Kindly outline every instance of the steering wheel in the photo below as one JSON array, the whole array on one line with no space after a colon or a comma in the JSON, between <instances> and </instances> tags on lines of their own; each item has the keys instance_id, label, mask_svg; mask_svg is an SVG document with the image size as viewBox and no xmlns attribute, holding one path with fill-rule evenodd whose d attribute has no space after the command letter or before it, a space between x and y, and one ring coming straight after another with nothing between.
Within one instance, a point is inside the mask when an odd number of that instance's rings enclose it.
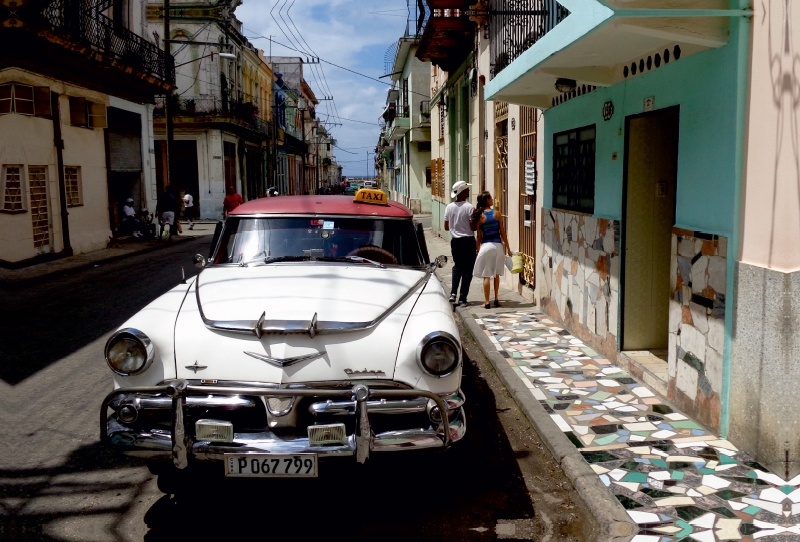
<instances>
[{"instance_id":1,"label":"steering wheel","mask_svg":"<svg viewBox=\"0 0 800 542\"><path fill-rule=\"evenodd\" d=\"M356 256L375 261L379 263L393 265L398 265L398 260L394 255L388 251L375 245L365 245L348 253L347 256Z\"/></svg>"}]
</instances>

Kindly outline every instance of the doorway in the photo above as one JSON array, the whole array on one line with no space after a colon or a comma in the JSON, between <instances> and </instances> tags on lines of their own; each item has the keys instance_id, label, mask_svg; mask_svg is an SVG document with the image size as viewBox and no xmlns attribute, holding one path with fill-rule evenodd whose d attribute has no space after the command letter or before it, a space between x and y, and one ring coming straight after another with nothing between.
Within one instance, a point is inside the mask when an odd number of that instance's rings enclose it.
<instances>
[{"instance_id":1,"label":"doorway","mask_svg":"<svg viewBox=\"0 0 800 542\"><path fill-rule=\"evenodd\" d=\"M669 327L670 272L672 228L675 221L678 162L679 108L675 107L655 112L626 118L626 159L624 179L623 275L622 346L623 353L652 372L662 380L667 381L666 365Z\"/></svg>"}]
</instances>

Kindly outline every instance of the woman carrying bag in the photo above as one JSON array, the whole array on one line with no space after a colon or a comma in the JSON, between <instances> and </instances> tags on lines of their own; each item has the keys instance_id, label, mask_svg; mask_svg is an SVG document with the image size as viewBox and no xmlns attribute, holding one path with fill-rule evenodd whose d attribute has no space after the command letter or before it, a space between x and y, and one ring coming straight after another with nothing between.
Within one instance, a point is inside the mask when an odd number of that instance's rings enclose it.
<instances>
[{"instance_id":1,"label":"woman carrying bag","mask_svg":"<svg viewBox=\"0 0 800 542\"><path fill-rule=\"evenodd\" d=\"M490 295L491 279L494 278L494 307L500 307L499 294L500 274L504 272L505 260L506 255L512 255L502 221L502 215L493 208L493 199L489 191L484 191L477 198L477 207L471 218L471 226L473 231L477 231L477 256L472 276L483 278L483 282L485 302L484 308L490 309Z\"/></svg>"}]
</instances>

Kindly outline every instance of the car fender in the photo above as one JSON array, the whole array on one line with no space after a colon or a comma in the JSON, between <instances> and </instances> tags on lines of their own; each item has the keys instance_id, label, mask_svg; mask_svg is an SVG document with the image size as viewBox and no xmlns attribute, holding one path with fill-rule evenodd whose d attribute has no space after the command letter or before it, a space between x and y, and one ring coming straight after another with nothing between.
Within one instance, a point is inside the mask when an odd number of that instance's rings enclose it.
<instances>
[{"instance_id":1,"label":"car fender","mask_svg":"<svg viewBox=\"0 0 800 542\"><path fill-rule=\"evenodd\" d=\"M154 360L151 366L141 374L129 376L123 376L113 372L114 389L121 388L157 385L167 379L176 378L175 350L174 345L174 331L177 316L191 286L195 279L191 279L185 284L180 284L156 299L117 329L132 328L140 330L149 337L155 347Z\"/></svg>"},{"instance_id":2,"label":"car fender","mask_svg":"<svg viewBox=\"0 0 800 542\"><path fill-rule=\"evenodd\" d=\"M452 308L438 279L432 274L416 303L406 323L399 346L395 374L395 380L401 381L420 389L438 393L449 393L458 390L461 382L462 365L460 362L455 371L444 377L438 377L426 374L417 360L416 350L423 338L432 332L441 331L451 334L458 342L459 354L461 349L459 332L453 316Z\"/></svg>"}]
</instances>

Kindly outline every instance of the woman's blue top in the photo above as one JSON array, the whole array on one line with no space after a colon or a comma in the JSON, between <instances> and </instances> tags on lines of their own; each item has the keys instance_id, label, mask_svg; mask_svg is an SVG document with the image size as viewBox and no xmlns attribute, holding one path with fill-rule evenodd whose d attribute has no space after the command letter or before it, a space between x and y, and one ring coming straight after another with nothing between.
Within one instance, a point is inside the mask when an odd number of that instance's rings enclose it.
<instances>
[{"instance_id":1,"label":"woman's blue top","mask_svg":"<svg viewBox=\"0 0 800 542\"><path fill-rule=\"evenodd\" d=\"M501 243L502 241L500 235L500 225L494 214L494 210L488 210L483 212L486 217L486 221L481 225L482 237L481 243Z\"/></svg>"}]
</instances>

